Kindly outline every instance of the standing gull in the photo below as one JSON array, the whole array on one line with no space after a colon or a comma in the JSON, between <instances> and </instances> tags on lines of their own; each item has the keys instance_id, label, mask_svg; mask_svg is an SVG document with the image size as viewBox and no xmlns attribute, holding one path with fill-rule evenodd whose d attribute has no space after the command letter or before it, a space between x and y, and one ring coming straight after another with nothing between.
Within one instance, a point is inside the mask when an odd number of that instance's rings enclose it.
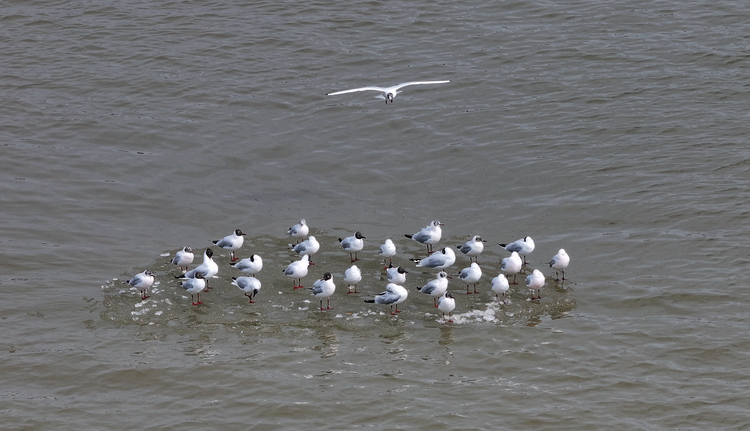
<instances>
[{"instance_id":1,"label":"standing gull","mask_svg":"<svg viewBox=\"0 0 750 431\"><path fill-rule=\"evenodd\" d=\"M197 273L194 278L190 278L185 281L181 283L181 287L191 294L192 305L199 305L203 303L200 300L200 293L206 291L206 282L202 274ZM195 301L194 296L197 295L197 302Z\"/></svg>"},{"instance_id":2,"label":"standing gull","mask_svg":"<svg viewBox=\"0 0 750 431\"><path fill-rule=\"evenodd\" d=\"M527 288L531 290L532 296L530 300L541 299L540 290L544 285L545 281L545 278L542 272L537 269L533 269L535 270L526 278L526 284ZM534 297L535 290L538 296Z\"/></svg>"},{"instance_id":3,"label":"standing gull","mask_svg":"<svg viewBox=\"0 0 750 431\"><path fill-rule=\"evenodd\" d=\"M431 280L425 285L417 289L420 293L424 293L429 295L433 298L435 307L438 307L437 299L443 295L447 291L448 285L448 279L450 278L446 272L442 271L437 274L436 279Z\"/></svg>"},{"instance_id":4,"label":"standing gull","mask_svg":"<svg viewBox=\"0 0 750 431\"><path fill-rule=\"evenodd\" d=\"M502 259L500 271L507 276L513 275L514 277L512 284L516 285L516 276L520 271L522 267L522 261L520 257L516 251L512 252L510 257Z\"/></svg>"},{"instance_id":5,"label":"standing gull","mask_svg":"<svg viewBox=\"0 0 750 431\"><path fill-rule=\"evenodd\" d=\"M142 301L149 298L147 294L148 289L154 284L155 278L154 274L149 270L145 270L142 272L137 274L130 279L123 283L128 284L138 290L141 295L141 299Z\"/></svg>"},{"instance_id":6,"label":"standing gull","mask_svg":"<svg viewBox=\"0 0 750 431\"><path fill-rule=\"evenodd\" d=\"M249 274L253 276L259 273L263 266L263 261L261 257L255 254L248 257L250 258L245 258L231 265L236 269Z\"/></svg>"},{"instance_id":7,"label":"standing gull","mask_svg":"<svg viewBox=\"0 0 750 431\"><path fill-rule=\"evenodd\" d=\"M195 278L197 274L201 274L206 281L206 289L211 289L208 282L208 279L214 277L218 272L218 265L212 260L213 252L211 248L207 248L204 253L204 259L202 264L192 270L188 271L184 275L180 276L175 276L175 278Z\"/></svg>"},{"instance_id":8,"label":"standing gull","mask_svg":"<svg viewBox=\"0 0 750 431\"><path fill-rule=\"evenodd\" d=\"M358 231L356 231L353 236L348 237L344 238L339 238L339 241L344 249L350 253L350 258L352 263L358 261L357 253L363 249L364 243L363 239L367 238Z\"/></svg>"},{"instance_id":9,"label":"standing gull","mask_svg":"<svg viewBox=\"0 0 750 431\"><path fill-rule=\"evenodd\" d=\"M364 300L365 303L373 303L390 305L391 309L391 315L402 312L398 310L398 305L406 300L408 296L408 291L402 286L392 283L386 285L386 290L376 296L371 300ZM395 313L394 310L394 305L395 307Z\"/></svg>"},{"instance_id":10,"label":"standing gull","mask_svg":"<svg viewBox=\"0 0 750 431\"><path fill-rule=\"evenodd\" d=\"M306 223L306 219L301 219L299 223L287 229L287 233L291 236L295 238L297 243L299 243L301 238L306 237L309 233L309 228Z\"/></svg>"},{"instance_id":11,"label":"standing gull","mask_svg":"<svg viewBox=\"0 0 750 431\"><path fill-rule=\"evenodd\" d=\"M450 80L442 80L440 81L417 81L404 83L389 87L383 87L369 86L329 93L326 95L337 95L362 91L376 91L382 93L376 97L384 98L386 103L393 103L395 96L400 93L400 89L407 86L418 85L424 85L448 83Z\"/></svg>"},{"instance_id":12,"label":"standing gull","mask_svg":"<svg viewBox=\"0 0 750 431\"><path fill-rule=\"evenodd\" d=\"M405 237L409 238L426 245L428 254L432 253L433 249L432 245L438 242L441 238L442 232L441 228L444 224L437 220L433 220L429 225L414 234L405 234Z\"/></svg>"},{"instance_id":13,"label":"standing gull","mask_svg":"<svg viewBox=\"0 0 750 431\"><path fill-rule=\"evenodd\" d=\"M476 262L478 263L478 255L481 254L484 248L484 242L487 242L481 236L475 235L472 239L468 241L462 246L457 245L456 247L464 254L470 257L470 263L473 256L476 258Z\"/></svg>"},{"instance_id":14,"label":"standing gull","mask_svg":"<svg viewBox=\"0 0 750 431\"><path fill-rule=\"evenodd\" d=\"M237 259L234 252L243 246L245 233L243 233L240 229L236 229L232 234L225 237L220 240L214 240L213 243L222 248L230 251L230 258L231 262L235 262Z\"/></svg>"},{"instance_id":15,"label":"standing gull","mask_svg":"<svg viewBox=\"0 0 750 431\"><path fill-rule=\"evenodd\" d=\"M359 293L357 289L357 285L362 279L362 275L360 269L355 265L353 265L345 271L344 276L344 280L347 282L348 288L347 294L355 293ZM354 286L354 290L352 292L352 286Z\"/></svg>"},{"instance_id":16,"label":"standing gull","mask_svg":"<svg viewBox=\"0 0 750 431\"><path fill-rule=\"evenodd\" d=\"M477 294L476 288L476 284L482 276L482 271L478 264L473 261L470 266L461 270L459 277L463 282L467 283L467 294L473 294L469 290L469 285L473 283L473 293Z\"/></svg>"},{"instance_id":17,"label":"standing gull","mask_svg":"<svg viewBox=\"0 0 750 431\"><path fill-rule=\"evenodd\" d=\"M394 244L391 239L386 239L384 243L380 246L378 254L384 258L384 266L387 270L389 264L392 264L392 258L396 253L396 248ZM386 263L386 258L388 259L388 263Z\"/></svg>"},{"instance_id":18,"label":"standing gull","mask_svg":"<svg viewBox=\"0 0 750 431\"><path fill-rule=\"evenodd\" d=\"M496 293L496 300L500 301L498 295L503 295L503 301L505 301L505 297L506 293L509 289L509 283L507 279L504 274L500 273L498 276L492 279L492 286L491 290Z\"/></svg>"},{"instance_id":19,"label":"standing gull","mask_svg":"<svg viewBox=\"0 0 750 431\"><path fill-rule=\"evenodd\" d=\"M233 281L232 284L236 286L243 291L245 296L249 297L249 303L254 303L253 299L257 294L261 288L261 282L257 278L250 276L244 276L240 277L232 277Z\"/></svg>"},{"instance_id":20,"label":"standing gull","mask_svg":"<svg viewBox=\"0 0 750 431\"><path fill-rule=\"evenodd\" d=\"M188 271L189 264L193 263L194 257L193 251L190 246L186 246L181 250L176 252L174 257L170 263L178 266L183 273Z\"/></svg>"},{"instance_id":21,"label":"standing gull","mask_svg":"<svg viewBox=\"0 0 750 431\"><path fill-rule=\"evenodd\" d=\"M315 254L319 249L320 245L314 236L309 236L306 240L299 243L295 245L290 245L293 251L294 251L301 255L310 255L310 265L314 265L311 259L313 254Z\"/></svg>"},{"instance_id":22,"label":"standing gull","mask_svg":"<svg viewBox=\"0 0 750 431\"><path fill-rule=\"evenodd\" d=\"M508 244L504 244L500 243L499 245L509 252L518 252L519 254L523 254L523 266L527 265L526 259L526 255L530 253L534 250L535 246L534 242L532 238L528 236Z\"/></svg>"},{"instance_id":23,"label":"standing gull","mask_svg":"<svg viewBox=\"0 0 750 431\"><path fill-rule=\"evenodd\" d=\"M446 247L441 250L432 254L424 259L412 259L417 263L416 267L422 267L440 269L444 269L449 267L455 263L456 256L451 248Z\"/></svg>"},{"instance_id":24,"label":"standing gull","mask_svg":"<svg viewBox=\"0 0 750 431\"><path fill-rule=\"evenodd\" d=\"M292 262L288 266L284 271L284 274L289 277L295 279L294 284L294 289L305 288L301 284L301 278L305 277L308 273L309 261L309 255L304 255L300 260Z\"/></svg>"},{"instance_id":25,"label":"standing gull","mask_svg":"<svg viewBox=\"0 0 750 431\"><path fill-rule=\"evenodd\" d=\"M452 316L452 312L455 308L455 299L450 292L446 291L438 300L438 308L443 314L443 318L445 321L445 313L448 312L449 320L446 321L449 323L453 322Z\"/></svg>"},{"instance_id":26,"label":"standing gull","mask_svg":"<svg viewBox=\"0 0 750 431\"><path fill-rule=\"evenodd\" d=\"M315 296L320 299L320 311L331 310L330 305L330 297L334 294L335 290L335 284L332 279L332 275L330 272L326 272L322 279L317 280L313 285L312 291ZM323 301L324 297L327 301L327 305L325 309L323 307Z\"/></svg>"},{"instance_id":27,"label":"standing gull","mask_svg":"<svg viewBox=\"0 0 750 431\"><path fill-rule=\"evenodd\" d=\"M562 271L562 280L565 281L565 268L567 268L570 262L570 258L564 249L559 249L558 253L553 257L549 264L551 268L555 269L556 277L556 281L560 281L558 277L558 270Z\"/></svg>"}]
</instances>

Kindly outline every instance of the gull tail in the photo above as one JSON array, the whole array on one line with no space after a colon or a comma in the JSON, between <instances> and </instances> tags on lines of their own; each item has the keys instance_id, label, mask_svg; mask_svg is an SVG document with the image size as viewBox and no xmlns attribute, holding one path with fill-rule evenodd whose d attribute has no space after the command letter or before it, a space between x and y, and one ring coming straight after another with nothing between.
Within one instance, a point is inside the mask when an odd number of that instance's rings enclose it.
<instances>
[{"instance_id":1,"label":"gull tail","mask_svg":"<svg viewBox=\"0 0 750 431\"><path fill-rule=\"evenodd\" d=\"M212 240L213 244L217 244L220 240L213 240L213 242Z\"/></svg>"},{"instance_id":2,"label":"gull tail","mask_svg":"<svg viewBox=\"0 0 750 431\"><path fill-rule=\"evenodd\" d=\"M413 235L414 234L404 234L404 236L410 239L412 239Z\"/></svg>"},{"instance_id":3,"label":"gull tail","mask_svg":"<svg viewBox=\"0 0 750 431\"><path fill-rule=\"evenodd\" d=\"M508 244L504 244L498 243L498 245L502 247L506 247L507 245Z\"/></svg>"},{"instance_id":4,"label":"gull tail","mask_svg":"<svg viewBox=\"0 0 750 431\"><path fill-rule=\"evenodd\" d=\"M375 303L375 301L373 300L364 300L365 303Z\"/></svg>"}]
</instances>

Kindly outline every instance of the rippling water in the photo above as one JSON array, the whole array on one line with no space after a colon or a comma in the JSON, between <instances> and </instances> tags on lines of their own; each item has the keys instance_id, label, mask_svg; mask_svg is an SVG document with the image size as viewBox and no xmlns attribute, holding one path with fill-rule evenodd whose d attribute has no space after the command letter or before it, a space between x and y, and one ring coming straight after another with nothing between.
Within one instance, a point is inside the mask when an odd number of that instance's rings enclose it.
<instances>
[{"instance_id":1,"label":"rippling water","mask_svg":"<svg viewBox=\"0 0 750 431\"><path fill-rule=\"evenodd\" d=\"M750 150L747 146L748 11L743 1L606 3L581 0L569 2L416 2L88 3L8 2L0 19L4 58L0 76L1 235L2 409L6 429L460 429L741 429L747 422L748 294L744 274ZM413 290L435 275L417 270L408 259L423 257L424 247L403 237L437 218L445 223L442 245L454 247L477 233L488 239L478 295L466 296L457 277L449 284L457 297L456 322L445 324L428 297ZM249 234L240 258L258 252L265 260L258 303L252 306L232 284L227 252L217 252L220 272L199 308L180 290L169 256L187 244L198 253L237 227ZM282 271L293 258L284 230L304 216L322 245L305 285L331 271L338 286L331 312L318 312L310 292L294 291ZM497 304L488 289L506 253L495 244L529 235L537 242L529 263L547 274L542 301L530 301L522 284L512 288L509 304ZM395 261L408 268L409 298L397 318L363 300L385 289L385 276L376 246L391 236L399 247ZM344 295L343 273L350 261L336 240L359 229L367 236L360 295ZM389 106L369 92L325 97L328 92L363 86L449 78L450 84L408 88ZM157 273L153 298L143 303L120 282L147 267ZM562 247L573 257L565 284L556 283L546 263ZM451 273L469 265L460 255Z\"/></svg>"}]
</instances>

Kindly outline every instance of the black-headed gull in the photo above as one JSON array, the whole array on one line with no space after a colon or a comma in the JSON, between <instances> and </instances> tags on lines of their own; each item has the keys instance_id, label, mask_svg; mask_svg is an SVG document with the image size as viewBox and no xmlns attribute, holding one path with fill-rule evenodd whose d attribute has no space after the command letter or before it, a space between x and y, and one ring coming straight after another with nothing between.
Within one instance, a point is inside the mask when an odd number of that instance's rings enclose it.
<instances>
[{"instance_id":1,"label":"black-headed gull","mask_svg":"<svg viewBox=\"0 0 750 431\"><path fill-rule=\"evenodd\" d=\"M526 255L530 253L534 250L535 246L534 242L532 238L528 236L508 244L504 244L500 243L498 244L506 250L510 252L517 252L523 256L523 266L527 265L526 259Z\"/></svg>"},{"instance_id":2,"label":"black-headed gull","mask_svg":"<svg viewBox=\"0 0 750 431\"><path fill-rule=\"evenodd\" d=\"M388 265L392 263L392 258L396 253L396 248L394 244L391 239L386 239L384 243L380 246L378 254L384 258L384 266L387 270ZM388 259L388 263L386 263L386 258Z\"/></svg>"},{"instance_id":3,"label":"black-headed gull","mask_svg":"<svg viewBox=\"0 0 750 431\"><path fill-rule=\"evenodd\" d=\"M438 242L441 238L442 232L441 228L444 224L437 220L433 220L429 225L414 234L405 234L405 237L409 238L426 245L428 254L433 252L433 248L432 245Z\"/></svg>"},{"instance_id":4,"label":"black-headed gull","mask_svg":"<svg viewBox=\"0 0 750 431\"><path fill-rule=\"evenodd\" d=\"M175 278L195 278L196 274L201 274L206 281L206 289L212 289L209 285L208 279L213 277L218 274L218 265L212 260L213 252L211 248L207 248L204 253L204 259L202 264L192 270L188 271L184 275L180 276L175 276Z\"/></svg>"},{"instance_id":5,"label":"black-headed gull","mask_svg":"<svg viewBox=\"0 0 750 431\"><path fill-rule=\"evenodd\" d=\"M564 249L559 249L558 253L553 257L549 264L551 268L555 269L556 281L561 281L558 277L558 270L562 272L562 280L565 281L565 268L567 268L570 262L570 258Z\"/></svg>"},{"instance_id":6,"label":"black-headed gull","mask_svg":"<svg viewBox=\"0 0 750 431\"><path fill-rule=\"evenodd\" d=\"M293 251L301 255L310 255L310 265L315 265L312 261L312 255L318 251L320 247L319 243L314 236L309 236L307 239L295 245L290 245Z\"/></svg>"},{"instance_id":7,"label":"black-headed gull","mask_svg":"<svg viewBox=\"0 0 750 431\"><path fill-rule=\"evenodd\" d=\"M194 255L193 251L190 246L186 246L181 250L176 252L175 256L170 263L178 266L183 273L188 271L190 265L194 259Z\"/></svg>"},{"instance_id":8,"label":"black-headed gull","mask_svg":"<svg viewBox=\"0 0 750 431\"><path fill-rule=\"evenodd\" d=\"M449 267L455 263L456 256L451 248L446 247L441 250L434 253L424 259L411 259L417 263L416 267L422 267L440 269L444 269Z\"/></svg>"},{"instance_id":9,"label":"black-headed gull","mask_svg":"<svg viewBox=\"0 0 750 431\"><path fill-rule=\"evenodd\" d=\"M236 229L233 233L219 240L212 241L215 245L224 249L230 251L230 258L231 262L235 262L237 259L234 252L243 246L245 233L243 233L240 229Z\"/></svg>"},{"instance_id":10,"label":"black-headed gull","mask_svg":"<svg viewBox=\"0 0 750 431\"><path fill-rule=\"evenodd\" d=\"M362 275L360 269L355 265L353 265L345 271L344 276L344 280L347 282L348 288L347 294L354 293L359 293L357 289L357 285L362 279ZM352 292L352 285L355 288Z\"/></svg>"},{"instance_id":11,"label":"black-headed gull","mask_svg":"<svg viewBox=\"0 0 750 431\"><path fill-rule=\"evenodd\" d=\"M382 93L376 97L384 98L386 103L392 103L397 94L401 93L400 89L407 86L421 85L441 84L451 82L448 80L443 80L439 81L417 81L404 83L389 87L383 87L369 86L329 93L326 95L337 95L355 92L366 91L376 91Z\"/></svg>"},{"instance_id":12,"label":"black-headed gull","mask_svg":"<svg viewBox=\"0 0 750 431\"><path fill-rule=\"evenodd\" d=\"M263 260L259 255L255 254L247 258L243 259L238 262L231 264L234 268L238 270L249 274L253 276L257 274L262 270L263 266Z\"/></svg>"},{"instance_id":13,"label":"black-headed gull","mask_svg":"<svg viewBox=\"0 0 750 431\"><path fill-rule=\"evenodd\" d=\"M500 273L498 276L492 279L492 285L491 290L496 293L496 300L500 301L498 295L502 295L504 301L506 293L509 289L509 282L504 274Z\"/></svg>"},{"instance_id":14,"label":"black-headed gull","mask_svg":"<svg viewBox=\"0 0 750 431\"><path fill-rule=\"evenodd\" d=\"M192 295L191 296L192 305L198 305L203 303L200 300L200 293L206 291L206 282L202 274L197 273L194 278L187 279L187 280L181 283L182 288ZM197 295L197 302L196 302L193 295Z\"/></svg>"},{"instance_id":15,"label":"black-headed gull","mask_svg":"<svg viewBox=\"0 0 750 431\"><path fill-rule=\"evenodd\" d=\"M334 294L335 290L335 284L333 280L332 274L330 272L326 272L322 278L314 282L312 289L312 293L320 300L320 310L323 311L327 310L331 310L330 305L330 297ZM324 297L328 301L325 309L323 307L323 301Z\"/></svg>"},{"instance_id":16,"label":"black-headed gull","mask_svg":"<svg viewBox=\"0 0 750 431\"><path fill-rule=\"evenodd\" d=\"M137 289L141 295L141 299L142 301L150 297L146 294L149 288L154 284L155 278L154 274L149 270L145 270L142 272L137 274L130 279L124 282Z\"/></svg>"},{"instance_id":17,"label":"black-headed gull","mask_svg":"<svg viewBox=\"0 0 750 431\"><path fill-rule=\"evenodd\" d=\"M367 238L358 231L356 231L353 236L348 237L344 238L338 238L341 245L346 251L350 252L350 258L352 263L358 261L358 251L362 250L364 246L364 241L362 240Z\"/></svg>"},{"instance_id":18,"label":"black-headed gull","mask_svg":"<svg viewBox=\"0 0 750 431\"><path fill-rule=\"evenodd\" d=\"M545 284L545 278L542 272L535 268L532 273L526 279L526 284L527 288L531 290L532 296L530 300L541 299L540 290ZM535 290L538 296L534 297Z\"/></svg>"},{"instance_id":19,"label":"black-headed gull","mask_svg":"<svg viewBox=\"0 0 750 431\"><path fill-rule=\"evenodd\" d=\"M386 290L376 296L371 300L364 300L365 303L372 303L390 305L391 309L391 315L402 312L398 309L398 305L406 300L408 296L408 291L403 286L392 283L386 285ZM395 311L393 310L395 305Z\"/></svg>"},{"instance_id":20,"label":"black-headed gull","mask_svg":"<svg viewBox=\"0 0 750 431\"><path fill-rule=\"evenodd\" d=\"M476 288L476 284L480 279L482 275L482 271L478 264L473 261L470 266L461 270L459 274L460 279L467 284L467 294L477 294ZM473 283L473 293L469 289L469 285Z\"/></svg>"},{"instance_id":21,"label":"black-headed gull","mask_svg":"<svg viewBox=\"0 0 750 431\"><path fill-rule=\"evenodd\" d=\"M290 263L286 269L284 270L284 274L289 277L295 279L294 284L294 289L305 288L301 284L301 279L307 275L309 266L309 255L303 255L300 260Z\"/></svg>"},{"instance_id":22,"label":"black-headed gull","mask_svg":"<svg viewBox=\"0 0 750 431\"><path fill-rule=\"evenodd\" d=\"M232 277L232 284L236 286L243 291L245 296L249 297L249 303L254 303L254 298L257 294L261 288L261 282L257 278L250 276L243 276L241 277Z\"/></svg>"},{"instance_id":23,"label":"black-headed gull","mask_svg":"<svg viewBox=\"0 0 750 431\"><path fill-rule=\"evenodd\" d=\"M470 262L472 261L472 257L476 257L476 261L478 264L478 255L481 254L484 248L484 242L488 242L478 235L475 235L472 239L466 242L465 244L456 246L462 253L470 257Z\"/></svg>"},{"instance_id":24,"label":"black-headed gull","mask_svg":"<svg viewBox=\"0 0 750 431\"><path fill-rule=\"evenodd\" d=\"M442 271L437 274L436 279L431 280L425 285L417 289L419 292L427 294L433 297L435 307L438 308L437 298L441 297L447 290L448 286L448 280L450 277L446 272Z\"/></svg>"},{"instance_id":25,"label":"black-headed gull","mask_svg":"<svg viewBox=\"0 0 750 431\"><path fill-rule=\"evenodd\" d=\"M450 318L446 321L450 323L453 322L452 316L452 312L455 308L455 299L450 292L446 291L438 300L438 308L443 314L443 318L445 321L445 313L447 312L449 317Z\"/></svg>"},{"instance_id":26,"label":"black-headed gull","mask_svg":"<svg viewBox=\"0 0 750 431\"><path fill-rule=\"evenodd\" d=\"M306 223L306 219L301 219L299 223L287 229L287 233L292 237L296 238L298 244L300 241L300 239L306 237L309 233L309 228Z\"/></svg>"},{"instance_id":27,"label":"black-headed gull","mask_svg":"<svg viewBox=\"0 0 750 431\"><path fill-rule=\"evenodd\" d=\"M516 251L512 252L510 257L502 259L500 271L507 276L511 275L515 276L514 277L512 284L516 285L516 276L521 270L523 263L520 257Z\"/></svg>"},{"instance_id":28,"label":"black-headed gull","mask_svg":"<svg viewBox=\"0 0 750 431\"><path fill-rule=\"evenodd\" d=\"M401 266L395 267L391 264L387 270L386 269L386 274L388 282L397 284L402 285L406 283L406 274L409 272Z\"/></svg>"}]
</instances>

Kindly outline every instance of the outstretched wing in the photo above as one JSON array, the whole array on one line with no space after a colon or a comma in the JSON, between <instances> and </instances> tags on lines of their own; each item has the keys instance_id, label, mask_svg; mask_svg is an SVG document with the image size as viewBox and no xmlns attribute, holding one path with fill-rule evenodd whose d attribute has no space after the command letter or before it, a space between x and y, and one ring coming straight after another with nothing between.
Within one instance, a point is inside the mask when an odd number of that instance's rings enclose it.
<instances>
[{"instance_id":1,"label":"outstretched wing","mask_svg":"<svg viewBox=\"0 0 750 431\"><path fill-rule=\"evenodd\" d=\"M448 80L442 80L440 81L419 81L403 83L398 85L394 87L392 87L392 91L396 91L402 88L407 86L418 85L439 84L451 82Z\"/></svg>"},{"instance_id":2,"label":"outstretched wing","mask_svg":"<svg viewBox=\"0 0 750 431\"><path fill-rule=\"evenodd\" d=\"M355 92L366 91L374 91L385 92L385 88L370 86L366 86L368 87L354 88L356 89L345 90L326 94L329 95L337 95Z\"/></svg>"}]
</instances>

